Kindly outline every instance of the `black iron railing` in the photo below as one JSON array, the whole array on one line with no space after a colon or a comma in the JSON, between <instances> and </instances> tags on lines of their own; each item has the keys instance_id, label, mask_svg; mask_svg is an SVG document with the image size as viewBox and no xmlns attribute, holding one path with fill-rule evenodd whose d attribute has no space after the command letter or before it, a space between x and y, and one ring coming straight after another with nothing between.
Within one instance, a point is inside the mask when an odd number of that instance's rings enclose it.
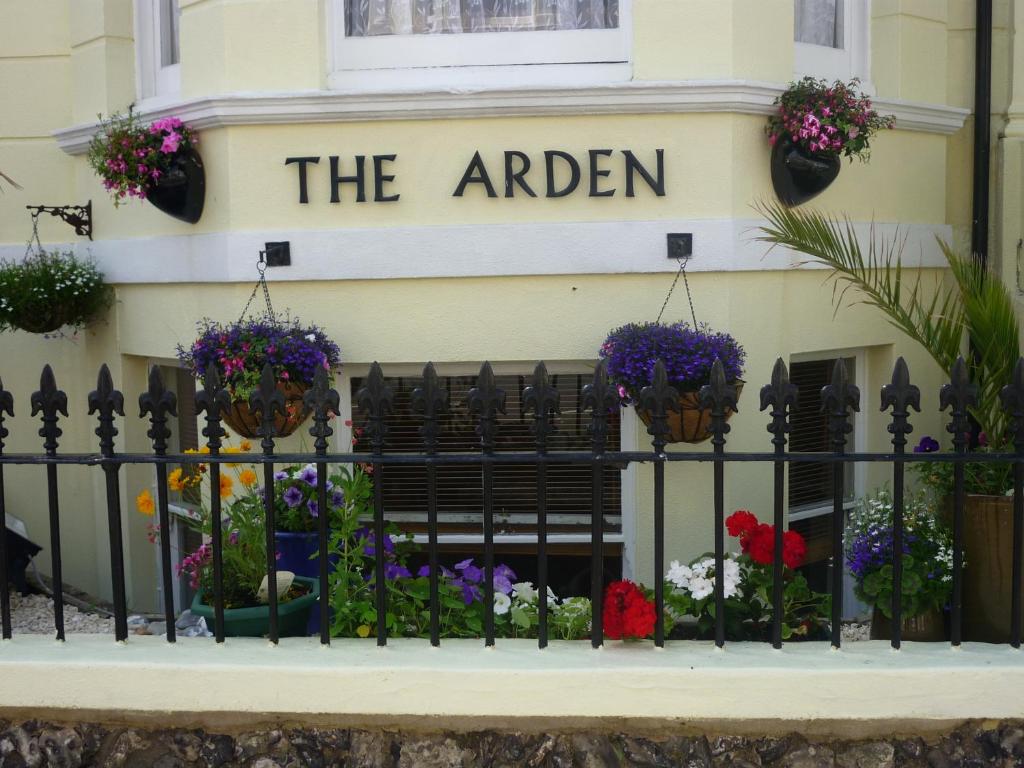
<instances>
[{"instance_id":1,"label":"black iron railing","mask_svg":"<svg viewBox=\"0 0 1024 768\"><path fill-rule=\"evenodd\" d=\"M940 410L949 411L953 453L906 453L910 410L920 411L920 392L901 357L880 397L881 411L891 410L892 451L883 453L845 452L851 412L860 409L860 392L849 380L843 361L837 359L831 382L821 392L832 448L831 454L786 452L791 413L800 406L783 361L777 360L769 383L760 389L760 409L769 411L772 452L727 452L727 413L736 407L736 388L725 381L722 365L716 361L709 384L700 391L701 401L711 414L712 451L665 452L669 412L678 409L678 392L667 382L663 363L656 364L652 384L641 391L639 406L651 412L651 451L607 451L608 415L621 404L601 362L583 393L583 407L590 412L592 444L590 452L548 452L547 443L559 416L559 396L541 362L521 396L525 408L533 416L534 452L496 452L497 415L505 410L505 392L496 386L491 366L485 362L466 405L478 424L480 451L471 453L439 453L440 419L450 401L430 363L412 396L413 408L421 417L422 453L386 453L388 422L394 396L376 362L355 400L366 416L371 453L328 453L329 440L340 399L322 369L304 398L311 412L315 454L275 454L275 418L285 407L269 366L249 403L261 420L261 455L248 455L245 461L263 465L268 584L276 584L274 464L315 463L319 509L327 511L327 464L371 463L376 477L393 465L425 466L427 476L426 506L430 589L430 642L439 644L437 468L447 465L479 465L483 484L483 519L485 644L494 645L494 538L493 471L497 464L533 464L537 469L537 545L540 648L548 642L546 466L554 461L592 466L592 646L602 645L603 467L648 461L653 464L653 524L656 616L655 645L664 645L665 467L672 462L712 463L716 573L723 574L725 466L732 463L772 463L775 530L772 645L782 646L784 486L786 464L821 461L832 464L832 646L841 645L844 502L844 466L858 461L893 464L893 549L892 646L901 647L905 468L910 462L944 462L953 464L953 590L951 604L951 643L959 646L962 636L965 465L969 462L1000 462L1013 464L1012 592L1010 645L1020 648L1022 553L1024 530L1024 358L1018 361L1012 379L1001 391L1002 405L1010 420L1013 452L968 453L969 411L978 395L961 358L939 394ZM158 520L162 558L162 584L169 642L175 641L167 465L209 464L212 519L220 520L220 464L239 460L222 452L222 416L231 404L212 365L196 398L197 412L205 414L208 454L168 454L168 417L176 414L176 398L165 386L158 367L151 368L148 389L139 396L140 417L149 417L152 454L115 453L116 416L124 417L124 397L114 387L107 365L100 368L96 390L88 395L89 412L98 418L99 453L59 453L60 416L68 416L67 399L48 364L42 372L40 389L31 396L32 415L40 415L43 454L4 453L4 415L14 416L14 397L0 385L0 523L5 520L3 472L6 465L44 465L46 469L56 638L64 640L58 471L62 465L99 466L105 474L116 640L123 641L128 635L119 474L123 465L146 464L156 467ZM214 632L217 642L224 641L223 546L221 527L213 524L211 537L213 572ZM0 609L3 639L12 635L5 537L0 536ZM715 644L725 644L724 579L715 578ZM380 482L374 482L373 523L377 543L384 541L386 516ZM378 645L387 644L386 589L375 589ZM269 640L279 642L277 591L269 588ZM320 598L321 643L329 644L329 599ZM318 515L319 552L328 552L329 514ZM385 583L384 546L375 547L375 584ZM320 584L328 584L329 558L319 557Z\"/></svg>"}]
</instances>

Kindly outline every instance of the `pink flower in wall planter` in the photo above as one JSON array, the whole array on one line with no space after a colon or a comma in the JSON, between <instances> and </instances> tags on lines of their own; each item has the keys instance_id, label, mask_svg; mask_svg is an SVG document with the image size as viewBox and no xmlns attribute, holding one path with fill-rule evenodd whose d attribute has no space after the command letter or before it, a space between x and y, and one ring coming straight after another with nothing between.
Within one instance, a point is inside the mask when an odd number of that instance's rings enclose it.
<instances>
[{"instance_id":1,"label":"pink flower in wall planter","mask_svg":"<svg viewBox=\"0 0 1024 768\"><path fill-rule=\"evenodd\" d=\"M194 131L177 117L165 117L146 125L132 112L122 115L116 114L104 122L90 144L88 155L90 164L117 205L129 198L144 199L172 217L190 223L198 222L202 214L205 195L205 175L202 161L196 149L197 139Z\"/></svg>"}]
</instances>

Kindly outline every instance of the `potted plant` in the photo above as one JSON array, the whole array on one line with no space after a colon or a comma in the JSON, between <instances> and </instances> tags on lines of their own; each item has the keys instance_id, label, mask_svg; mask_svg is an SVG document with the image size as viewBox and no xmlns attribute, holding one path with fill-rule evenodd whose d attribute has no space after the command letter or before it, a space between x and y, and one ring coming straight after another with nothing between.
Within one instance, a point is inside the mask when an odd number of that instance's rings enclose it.
<instances>
[{"instance_id":1,"label":"potted plant","mask_svg":"<svg viewBox=\"0 0 1024 768\"><path fill-rule=\"evenodd\" d=\"M938 519L934 505L924 493L905 497L901 590L902 596L901 637L913 641L940 641L945 639L944 614L952 594L952 538L949 528ZM845 550L847 565L855 580L855 593L860 600L873 608L871 639L891 639L894 546L893 497L886 489L860 501L849 517L845 533Z\"/></svg>"},{"instance_id":2,"label":"potted plant","mask_svg":"<svg viewBox=\"0 0 1024 768\"><path fill-rule=\"evenodd\" d=\"M127 198L145 199L168 215L188 223L196 223L202 215L205 193L205 177L202 160L195 148L197 139L193 130L176 117L168 117L146 124L131 109L125 114L115 114L101 124L100 129L89 144L88 161L117 206Z\"/></svg>"},{"instance_id":3,"label":"potted plant","mask_svg":"<svg viewBox=\"0 0 1024 768\"><path fill-rule=\"evenodd\" d=\"M185 556L177 567L178 576L188 576L190 585L197 591L190 608L193 613L203 617L211 629L214 625L213 552L210 540L215 524L222 530L224 620L226 635L263 637L269 630L269 609L266 603L267 556L265 518L256 473L250 468L239 469L234 465L234 477L227 473L221 473L219 493L223 503L221 520L215 521L207 503L200 501L197 512L186 520L192 528L202 534L204 541L196 550ZM292 574L279 565L278 582L283 591L279 596L278 627L281 636L302 636L306 634L309 614L320 598L319 579ZM174 469L168 476L168 487L173 491L202 490L203 479L207 476L207 465L198 464L191 467ZM151 516L156 509L149 490L143 490L136 498L137 510ZM224 452L242 452L236 449Z\"/></svg>"},{"instance_id":4,"label":"potted plant","mask_svg":"<svg viewBox=\"0 0 1024 768\"><path fill-rule=\"evenodd\" d=\"M891 240L872 237L863 249L850 223L815 213L765 203L758 208L769 222L761 228L760 240L808 254L833 269L831 279L859 291L866 303L880 310L894 326L922 347L951 379L968 338L973 348L965 363L970 381L977 387L977 403L968 410L978 429L971 435L970 451L1003 451L1008 447L1007 419L1000 402L1000 389L1011 382L1020 350L1020 328L1012 296L999 278L988 273L975 259L958 255L944 241L938 241L950 268L951 284L926 288L918 277L912 285L905 285L902 263L903 238L898 235ZM1009 465L967 464L964 553L973 566L964 572L964 639L1006 642L1010 631L1012 540L1012 498L1006 495L1011 486ZM952 468L931 464L921 470L926 481L941 495L950 493ZM918 447L919 451L938 451L939 442L927 436ZM845 293L845 288L834 293L837 302Z\"/></svg>"},{"instance_id":5,"label":"potted plant","mask_svg":"<svg viewBox=\"0 0 1024 768\"><path fill-rule=\"evenodd\" d=\"M729 536L739 540L741 553L727 553L724 563L724 589L726 612L726 637L733 639L767 639L772 623L772 603L775 539L775 526L762 523L748 510L737 510L725 520ZM705 554L688 564L672 561L665 577L666 624L679 633L695 632L698 638L713 636L716 573L714 555ZM831 601L828 595L812 591L803 575L797 571L806 557L806 542L796 531L785 531L783 535L783 606L782 639L815 639L827 635Z\"/></svg>"},{"instance_id":6,"label":"potted plant","mask_svg":"<svg viewBox=\"0 0 1024 768\"><path fill-rule=\"evenodd\" d=\"M683 322L668 324L657 322L627 323L611 331L599 351L600 357L607 360L608 373L624 402L637 403L643 387L652 383L655 364L659 359L664 361L668 382L680 392L679 411L668 411L669 442L699 443L710 437L711 413L700 405L699 389L710 381L711 368L717 357L723 364L727 381L736 386L738 397L743 385L741 378L745 357L743 349L729 333L711 331L706 325L693 327ZM638 416L649 426L652 422L652 413L637 407ZM730 417L734 411L727 409L726 418Z\"/></svg>"},{"instance_id":7,"label":"potted plant","mask_svg":"<svg viewBox=\"0 0 1024 768\"><path fill-rule=\"evenodd\" d=\"M103 275L92 261L79 260L72 252L51 252L41 250L29 254L22 262L8 261L0 262L0 330L20 329L33 333L50 333L66 325L78 328L88 324L109 308L113 301L113 288L104 282Z\"/></svg>"},{"instance_id":8,"label":"potted plant","mask_svg":"<svg viewBox=\"0 0 1024 768\"><path fill-rule=\"evenodd\" d=\"M840 155L867 161L869 157L869 141L874 133L883 128L892 128L895 122L893 116L880 116L872 107L871 101L859 91L859 80L827 82L810 77L805 77L787 88L774 102L779 112L770 118L765 129L772 147L771 168L773 185L779 199L787 205L796 206L809 200L828 187L840 171Z\"/></svg>"},{"instance_id":9,"label":"potted plant","mask_svg":"<svg viewBox=\"0 0 1024 768\"><path fill-rule=\"evenodd\" d=\"M258 387L264 365L270 363L286 403L284 415L275 415L276 436L282 437L292 434L310 415L302 397L311 384L317 368L331 370L340 364L340 349L319 327L303 324L296 318L261 317L220 324L207 318L198 323L198 337L188 348L178 345L179 360L198 378L202 377L211 363L215 366L222 382L231 395L231 408L222 415L225 421L237 435L253 438L258 435L260 420L249 408L249 397Z\"/></svg>"}]
</instances>

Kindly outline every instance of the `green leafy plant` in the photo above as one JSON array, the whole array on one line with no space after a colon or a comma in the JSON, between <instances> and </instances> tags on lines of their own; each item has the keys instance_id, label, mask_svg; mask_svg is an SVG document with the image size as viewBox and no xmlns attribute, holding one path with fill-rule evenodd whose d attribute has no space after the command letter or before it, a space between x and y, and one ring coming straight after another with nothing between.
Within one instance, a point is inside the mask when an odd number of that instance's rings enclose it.
<instances>
[{"instance_id":1,"label":"green leafy plant","mask_svg":"<svg viewBox=\"0 0 1024 768\"><path fill-rule=\"evenodd\" d=\"M1007 422L999 400L999 389L1011 380L1013 368L1020 354L1020 330L1012 298L1003 283L984 269L976 260L956 254L941 238L938 243L949 265L952 285L938 283L930 287L923 285L920 273L910 280L905 276L902 258L906 238L899 235L887 240L872 235L863 247L849 219L839 220L813 211L787 208L779 204L761 203L756 208L769 222L760 228L759 240L803 253L832 268L833 302L837 313L851 290L860 295L859 302L880 309L891 324L921 346L950 377L954 363L964 351L968 336L974 347L967 360L971 381L978 386L978 404L970 410L991 446L1004 445ZM968 489L979 493L1004 493L1006 488L975 487Z\"/></svg>"},{"instance_id":2,"label":"green leafy plant","mask_svg":"<svg viewBox=\"0 0 1024 768\"><path fill-rule=\"evenodd\" d=\"M103 275L92 261L78 259L72 252L52 252L40 250L29 255L22 262L8 261L0 262L0 331L18 329L36 333L50 332L67 325L79 328L94 320L113 304L113 288L104 282Z\"/></svg>"}]
</instances>

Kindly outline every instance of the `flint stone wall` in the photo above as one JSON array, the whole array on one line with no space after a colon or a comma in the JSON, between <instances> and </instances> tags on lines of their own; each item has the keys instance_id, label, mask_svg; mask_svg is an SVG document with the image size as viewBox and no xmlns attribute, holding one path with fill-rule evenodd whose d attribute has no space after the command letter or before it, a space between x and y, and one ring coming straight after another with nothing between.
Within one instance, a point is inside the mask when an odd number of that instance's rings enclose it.
<instances>
[{"instance_id":1,"label":"flint stone wall","mask_svg":"<svg viewBox=\"0 0 1024 768\"><path fill-rule=\"evenodd\" d=\"M97 724L60 725L35 721L15 723L0 720L0 764L1 768L112 766L131 768L180 768L206 766L273 768L345 766L375 768L491 768L525 766L533 768L598 768L626 766L657 768L779 767L784 768L962 768L987 766L1024 767L1024 722L968 723L940 736L860 740L809 740L797 734L764 737L671 735L638 737L612 733L588 732L545 734L494 731L418 733L412 731L308 729L263 730L229 735L197 730L153 730L113 727Z\"/></svg>"}]
</instances>

